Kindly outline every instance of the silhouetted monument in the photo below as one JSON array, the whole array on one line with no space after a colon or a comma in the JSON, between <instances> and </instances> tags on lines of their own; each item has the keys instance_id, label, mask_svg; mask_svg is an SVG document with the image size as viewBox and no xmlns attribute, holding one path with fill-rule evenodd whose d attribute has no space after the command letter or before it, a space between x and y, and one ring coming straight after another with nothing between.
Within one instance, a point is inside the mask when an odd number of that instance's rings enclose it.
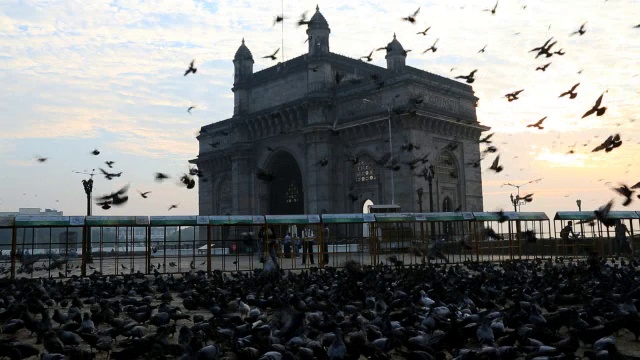
<instances>
[{"instance_id":1,"label":"silhouetted monument","mask_svg":"<svg viewBox=\"0 0 640 360\"><path fill-rule=\"evenodd\" d=\"M199 211L201 215L226 214L276 214L361 212L364 202L369 198L375 205L392 203L392 171L396 201L404 211L418 211L416 190L427 183L423 177L417 176L429 163L418 162L412 170L404 163L427 154L436 169L433 183L434 211L452 211L459 206L465 211L482 211L481 168L467 165L480 160L479 137L489 128L478 123L475 108L477 99L469 85L405 65L407 54L396 37L386 46L387 69L329 51L329 25L317 8L307 29L309 49L308 53L255 73L253 55L243 40L234 57L234 113L231 118L202 127L199 137L199 156L192 161L205 175L199 182ZM389 150L388 112L390 108L393 156L400 168L397 172L388 169L392 164L382 158ZM258 167L276 176L270 183L256 177ZM401 147L410 143L421 147L408 152ZM358 158L358 163L349 162L347 155Z\"/></svg>"}]
</instances>

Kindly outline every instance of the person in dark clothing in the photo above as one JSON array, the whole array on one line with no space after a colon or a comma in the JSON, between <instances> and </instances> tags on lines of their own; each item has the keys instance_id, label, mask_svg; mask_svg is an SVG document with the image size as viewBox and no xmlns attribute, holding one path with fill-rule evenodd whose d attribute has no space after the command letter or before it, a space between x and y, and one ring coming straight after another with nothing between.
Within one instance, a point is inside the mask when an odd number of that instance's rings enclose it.
<instances>
[{"instance_id":1,"label":"person in dark clothing","mask_svg":"<svg viewBox=\"0 0 640 360\"><path fill-rule=\"evenodd\" d=\"M311 264L315 264L313 247L315 244L313 231L307 227L303 231L302 237L303 245L302 264L306 264L306 258L308 254L308 256Z\"/></svg>"},{"instance_id":2,"label":"person in dark clothing","mask_svg":"<svg viewBox=\"0 0 640 360\"><path fill-rule=\"evenodd\" d=\"M323 232L323 250L322 248L323 254L322 253L324 265L329 263L328 245L329 243L329 236L330 234L329 230L328 225L325 225Z\"/></svg>"}]
</instances>

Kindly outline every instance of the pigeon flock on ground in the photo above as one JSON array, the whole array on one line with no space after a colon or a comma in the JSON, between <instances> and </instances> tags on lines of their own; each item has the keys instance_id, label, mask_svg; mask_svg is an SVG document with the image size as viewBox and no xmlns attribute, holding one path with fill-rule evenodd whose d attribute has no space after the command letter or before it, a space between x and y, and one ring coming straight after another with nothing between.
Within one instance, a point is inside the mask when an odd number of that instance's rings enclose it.
<instances>
[{"instance_id":1,"label":"pigeon flock on ground","mask_svg":"<svg viewBox=\"0 0 640 360\"><path fill-rule=\"evenodd\" d=\"M343 268L309 269L298 273L286 272L271 266L250 273L190 272L178 275L171 274L74 277L66 281L51 279L2 281L0 299L0 359L104 359L285 360L416 359L420 360L511 359L541 360L558 359L639 359L640 316L637 309L640 292L640 259L602 259L593 255L586 260L548 259L525 262L442 264L364 266L349 260Z\"/></svg>"}]
</instances>

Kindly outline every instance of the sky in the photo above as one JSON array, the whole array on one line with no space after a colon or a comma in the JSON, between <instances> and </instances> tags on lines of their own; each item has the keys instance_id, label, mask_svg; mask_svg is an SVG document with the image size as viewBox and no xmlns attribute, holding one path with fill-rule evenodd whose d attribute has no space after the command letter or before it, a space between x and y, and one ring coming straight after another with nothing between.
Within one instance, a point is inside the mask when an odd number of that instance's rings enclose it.
<instances>
[{"instance_id":1,"label":"sky","mask_svg":"<svg viewBox=\"0 0 640 360\"><path fill-rule=\"evenodd\" d=\"M640 180L637 166L640 150L640 27L640 0L501 0L493 15L494 0L402 1L316 1L104 0L0 0L0 211L16 211L20 207L56 208L66 215L84 215L87 201L80 181L88 176L76 173L102 168L124 174L110 181L96 175L93 194L102 196L131 183L128 205L106 211L94 205L94 215L195 215L198 211L197 187L190 190L176 185L177 177L188 170L188 160L197 157L196 133L201 126L233 116L233 57L243 37L254 56L254 72L275 65L273 61L261 58L284 46L279 55L288 60L307 52L305 28L294 24L305 10L311 17L317 4L331 27L330 51L358 59L392 40L394 32L408 53L407 65L449 78L478 69L472 88L479 99L478 122L490 127L505 170L497 174L489 170L493 155L482 162L484 210L511 209L509 194L517 190L503 183L518 185L540 179L521 188L521 195L532 192L534 201L522 207L522 211L545 211L550 217L558 210L577 210L576 200L581 198L583 210L592 210L615 198L614 209L640 210L640 198L624 209L621 197L611 189L621 183L631 186ZM552 37L558 41L553 50L563 49L565 55L537 59L530 51ZM621 134L623 145L608 153L590 151L615 132ZM602 103L608 109L604 115L580 118L606 90ZM576 99L557 97L579 82ZM165 172L173 178L160 184L154 181L154 172ZM192 58L196 60L197 74L182 76ZM386 67L383 51L374 53L373 64ZM524 89L517 101L507 102L505 93ZM543 130L525 127L547 115ZM273 20L284 8L285 24L273 27ZM400 20L420 8L415 24ZM438 52L422 54L438 38ZM569 35L586 22L584 35ZM152 192L146 200L137 195L136 190ZM112 170L105 166L104 161L116 161ZM535 68L551 62L545 72ZM415 34L431 26L426 36ZM101 152L99 156L90 155L95 148ZM48 157L42 164L35 157ZM168 211L171 204L178 204L178 208ZM192 115L185 111L193 105Z\"/></svg>"}]
</instances>

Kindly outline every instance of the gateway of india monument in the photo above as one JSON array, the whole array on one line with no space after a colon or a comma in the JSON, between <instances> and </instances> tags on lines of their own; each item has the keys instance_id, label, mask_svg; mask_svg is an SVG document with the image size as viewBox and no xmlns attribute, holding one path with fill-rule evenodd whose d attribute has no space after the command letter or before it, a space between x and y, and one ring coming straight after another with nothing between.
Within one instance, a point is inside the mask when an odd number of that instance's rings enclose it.
<instances>
[{"instance_id":1,"label":"gateway of india monument","mask_svg":"<svg viewBox=\"0 0 640 360\"><path fill-rule=\"evenodd\" d=\"M479 139L489 128L478 123L475 110L476 98L471 86L406 65L406 51L395 36L386 48L386 69L329 51L330 27L318 8L308 25L308 53L254 73L252 53L243 40L234 57L234 112L231 118L202 127L199 136L199 155L192 161L203 173L199 186L199 214L207 215L361 213L365 204L398 204L403 212L419 212L418 194L437 211L483 211ZM430 211L430 206L424 206L423 212ZM432 181L431 192L427 178Z\"/></svg>"}]
</instances>

